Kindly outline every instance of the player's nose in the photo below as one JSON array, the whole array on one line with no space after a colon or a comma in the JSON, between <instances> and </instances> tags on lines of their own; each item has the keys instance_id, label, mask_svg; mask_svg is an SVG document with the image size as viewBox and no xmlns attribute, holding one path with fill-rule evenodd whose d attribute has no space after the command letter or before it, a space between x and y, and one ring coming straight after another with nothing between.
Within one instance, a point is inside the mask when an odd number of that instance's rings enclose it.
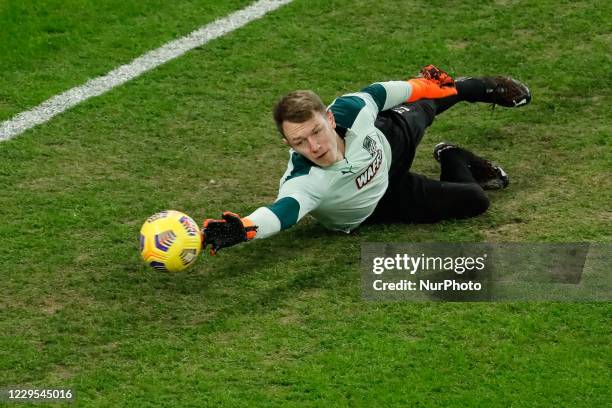
<instances>
[{"instance_id":1,"label":"player's nose","mask_svg":"<svg viewBox=\"0 0 612 408\"><path fill-rule=\"evenodd\" d=\"M320 145L317 140L313 137L309 137L308 139L311 151L316 153L320 148Z\"/></svg>"}]
</instances>

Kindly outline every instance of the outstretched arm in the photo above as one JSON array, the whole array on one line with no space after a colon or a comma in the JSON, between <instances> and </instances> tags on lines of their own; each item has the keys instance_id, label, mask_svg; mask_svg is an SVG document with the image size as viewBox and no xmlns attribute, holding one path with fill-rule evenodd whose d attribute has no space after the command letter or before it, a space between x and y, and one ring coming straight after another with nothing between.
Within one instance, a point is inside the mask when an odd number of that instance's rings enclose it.
<instances>
[{"instance_id":1,"label":"outstretched arm","mask_svg":"<svg viewBox=\"0 0 612 408\"><path fill-rule=\"evenodd\" d=\"M202 248L205 249L209 245L212 247L210 249L211 255L215 255L219 249L235 245L253 239L257 234L258 227L248 218L242 218L237 214L230 212L224 212L221 219L208 219L204 220L202 231Z\"/></svg>"},{"instance_id":2,"label":"outstretched arm","mask_svg":"<svg viewBox=\"0 0 612 408\"><path fill-rule=\"evenodd\" d=\"M219 249L228 247L258 238L266 238L294 225L317 205L312 198L298 196L298 199L291 197L283 197L267 207L260 207L248 216L243 218L233 212L224 212L221 219L206 219L203 224L202 233L202 246L204 250L210 244L210 251L213 256Z\"/></svg>"},{"instance_id":3,"label":"outstretched arm","mask_svg":"<svg viewBox=\"0 0 612 408\"><path fill-rule=\"evenodd\" d=\"M206 219L203 224L202 233L202 246L204 250L210 244L210 254L214 256L219 249L228 247L258 238L266 238L277 233L283 229L289 228L297 222L299 208L297 208L295 214L291 214L291 209L279 209L278 202L270 207L260 207L247 217L242 218L237 214L230 212L224 212L221 219ZM278 210L286 212L284 214L277 214Z\"/></svg>"}]
</instances>

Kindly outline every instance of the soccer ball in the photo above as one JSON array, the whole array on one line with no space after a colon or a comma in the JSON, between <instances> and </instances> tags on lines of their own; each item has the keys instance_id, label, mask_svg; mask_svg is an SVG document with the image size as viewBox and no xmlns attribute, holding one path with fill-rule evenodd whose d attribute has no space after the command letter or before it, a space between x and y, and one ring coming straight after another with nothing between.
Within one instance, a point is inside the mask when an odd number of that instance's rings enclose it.
<instances>
[{"instance_id":1,"label":"soccer ball","mask_svg":"<svg viewBox=\"0 0 612 408\"><path fill-rule=\"evenodd\" d=\"M183 270L195 262L201 250L201 232L194 220L180 211L167 210L155 214L146 220L140 231L140 253L145 263L157 270L167 272L177 272Z\"/></svg>"}]
</instances>

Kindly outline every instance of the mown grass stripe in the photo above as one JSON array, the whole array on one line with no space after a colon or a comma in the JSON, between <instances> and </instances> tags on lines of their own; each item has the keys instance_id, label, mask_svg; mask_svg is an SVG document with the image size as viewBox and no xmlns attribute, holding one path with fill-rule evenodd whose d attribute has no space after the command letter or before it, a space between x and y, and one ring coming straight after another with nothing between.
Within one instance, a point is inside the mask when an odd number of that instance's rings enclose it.
<instances>
[{"instance_id":1,"label":"mown grass stripe","mask_svg":"<svg viewBox=\"0 0 612 408\"><path fill-rule=\"evenodd\" d=\"M18 114L10 120L5 121L0 124L0 142L14 138L29 129L46 121L88 99L105 93L113 88L137 77L146 72L182 55L191 50L237 29L292 1L293 0L260 0L247 7L204 26L184 37L167 43L135 59L130 63L119 67L102 76L91 80L82 85L69 90L51 98L32 109Z\"/></svg>"}]
</instances>

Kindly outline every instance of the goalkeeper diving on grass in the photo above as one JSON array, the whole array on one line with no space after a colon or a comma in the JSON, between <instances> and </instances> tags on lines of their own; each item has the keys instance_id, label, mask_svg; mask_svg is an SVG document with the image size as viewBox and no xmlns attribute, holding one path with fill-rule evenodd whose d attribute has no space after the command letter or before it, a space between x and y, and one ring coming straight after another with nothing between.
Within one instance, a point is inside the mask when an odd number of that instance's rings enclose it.
<instances>
[{"instance_id":1,"label":"goalkeeper diving on grass","mask_svg":"<svg viewBox=\"0 0 612 408\"><path fill-rule=\"evenodd\" d=\"M455 144L443 142L435 146L433 153L441 168L440 179L435 180L410 171L416 150L426 130L437 116L460 101L488 103L512 108L527 105L532 96L526 85L512 78L500 76L462 78L455 80L442 70L430 65L422 69L419 77L404 81L376 82L358 92L347 94L337 98L327 107L313 91L294 91L283 97L274 108L273 115L283 143L290 147L288 167L281 179L277 200L243 218L232 212L224 212L221 219L205 219L202 230L203 248L209 246L212 254L221 249L254 239L265 238L295 225L308 213L328 229L349 232L366 223L432 223L448 219L473 217L485 212L489 206L489 200L484 190L505 188L509 182L508 175L501 167Z\"/></svg>"}]
</instances>

